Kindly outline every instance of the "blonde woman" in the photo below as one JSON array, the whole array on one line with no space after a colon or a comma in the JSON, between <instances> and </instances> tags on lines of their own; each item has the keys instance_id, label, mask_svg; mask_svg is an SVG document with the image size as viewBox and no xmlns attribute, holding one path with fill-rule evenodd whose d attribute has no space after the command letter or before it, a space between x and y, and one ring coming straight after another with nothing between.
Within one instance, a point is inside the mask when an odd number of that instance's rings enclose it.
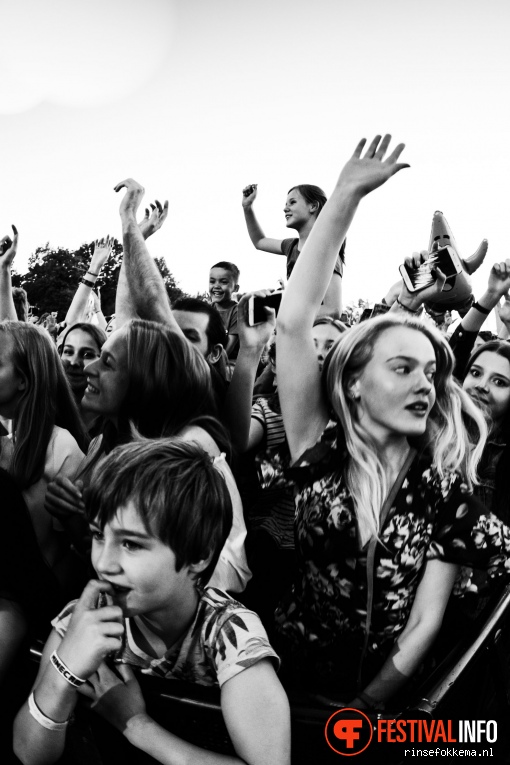
<instances>
[{"instance_id":1,"label":"blonde woman","mask_svg":"<svg viewBox=\"0 0 510 765\"><path fill-rule=\"evenodd\" d=\"M278 319L277 350L280 399L297 488L296 544L299 572L292 591L277 610L278 643L290 676L321 695L362 708L380 707L401 689L419 666L437 634L460 561L482 555L475 542L484 545L488 520L469 491L486 437L484 418L452 378L453 356L441 334L413 319L411 312L390 314L361 324L343 334L328 355L320 378L312 336L313 322L332 271L340 245L361 199L407 165L397 162L404 145L400 145L384 160L391 136L376 137L363 157L363 140L343 170L336 187L308 239L287 288ZM471 448L462 418L463 412L479 435L477 447ZM499 528L499 544L508 544Z\"/></svg>"}]
</instances>

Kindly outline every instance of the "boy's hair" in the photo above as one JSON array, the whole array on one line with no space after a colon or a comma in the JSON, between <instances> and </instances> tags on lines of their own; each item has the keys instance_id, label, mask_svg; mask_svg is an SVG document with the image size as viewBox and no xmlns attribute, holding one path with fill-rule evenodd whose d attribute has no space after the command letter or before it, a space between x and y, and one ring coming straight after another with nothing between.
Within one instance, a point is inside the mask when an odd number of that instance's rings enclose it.
<instances>
[{"instance_id":1,"label":"boy's hair","mask_svg":"<svg viewBox=\"0 0 510 765\"><path fill-rule=\"evenodd\" d=\"M230 272L232 276L234 283L237 284L239 283L240 272L238 267L234 263L226 261L221 261L210 267L212 268L221 268Z\"/></svg>"},{"instance_id":2,"label":"boy's hair","mask_svg":"<svg viewBox=\"0 0 510 765\"><path fill-rule=\"evenodd\" d=\"M232 505L225 479L214 466L211 457L197 445L178 438L162 439L142 439L116 447L95 466L85 496L86 514L89 520L98 523L101 528L115 517L119 510L132 501L148 533L156 537L174 552L176 560L176 570L208 559L208 565L197 577L197 582L204 586L211 577L232 526Z\"/></svg>"}]
</instances>

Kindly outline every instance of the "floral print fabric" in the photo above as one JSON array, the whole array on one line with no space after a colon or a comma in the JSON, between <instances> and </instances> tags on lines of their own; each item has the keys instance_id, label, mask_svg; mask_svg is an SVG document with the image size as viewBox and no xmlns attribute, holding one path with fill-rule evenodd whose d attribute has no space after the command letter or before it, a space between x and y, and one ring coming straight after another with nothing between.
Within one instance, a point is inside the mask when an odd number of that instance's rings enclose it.
<instances>
[{"instance_id":1,"label":"floral print fabric","mask_svg":"<svg viewBox=\"0 0 510 765\"><path fill-rule=\"evenodd\" d=\"M367 599L366 549L360 549L353 501L346 488L342 469L346 456L340 445L338 426L331 421L317 444L306 452L286 474L299 486L296 501L296 544L299 572L294 589L276 611L277 630L284 646L303 664L314 665L318 674L335 672L335 661L345 666L348 655L351 672L357 672L357 664L365 638ZM367 650L368 664L380 667L407 621L426 560L435 559L454 563L487 566L492 578L509 573L510 531L472 496L455 473L440 477L426 457L415 457L380 534L375 556L372 618Z\"/></svg>"},{"instance_id":2,"label":"floral print fabric","mask_svg":"<svg viewBox=\"0 0 510 765\"><path fill-rule=\"evenodd\" d=\"M156 659L146 654L134 641L130 617L125 620L127 641L121 657L123 662L140 668L143 674L190 682L208 686L223 685L226 681L265 658L273 659L277 668L280 661L271 646L258 616L217 588L207 588L203 591L193 623L181 641L168 650L164 657ZM52 623L59 635L64 635L70 620L76 600L66 606Z\"/></svg>"}]
</instances>

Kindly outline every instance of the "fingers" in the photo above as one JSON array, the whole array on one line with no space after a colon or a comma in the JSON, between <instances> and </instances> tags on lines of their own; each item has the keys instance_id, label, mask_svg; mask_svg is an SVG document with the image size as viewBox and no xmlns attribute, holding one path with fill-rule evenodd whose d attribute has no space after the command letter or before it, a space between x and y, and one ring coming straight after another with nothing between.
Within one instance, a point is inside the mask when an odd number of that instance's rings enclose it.
<instances>
[{"instance_id":1,"label":"fingers","mask_svg":"<svg viewBox=\"0 0 510 765\"><path fill-rule=\"evenodd\" d=\"M354 157L360 158L364 147L366 143L366 139L362 138L358 144L353 154L353 158Z\"/></svg>"},{"instance_id":2,"label":"fingers","mask_svg":"<svg viewBox=\"0 0 510 765\"><path fill-rule=\"evenodd\" d=\"M372 141L364 156L365 160L367 158L373 158L375 155L378 146L380 141L381 141L381 135L376 135L374 139Z\"/></svg>"},{"instance_id":3,"label":"fingers","mask_svg":"<svg viewBox=\"0 0 510 765\"><path fill-rule=\"evenodd\" d=\"M127 664L117 664L116 667L118 673L121 677L126 683L135 679L137 679L131 667Z\"/></svg>"},{"instance_id":4,"label":"fingers","mask_svg":"<svg viewBox=\"0 0 510 765\"><path fill-rule=\"evenodd\" d=\"M81 596L76 604L75 611L96 610L99 597L101 593L112 593L112 588L110 584L106 582L98 580L90 580L84 589ZM120 613L122 619L122 612L120 608L118 610ZM116 608L112 606L106 608Z\"/></svg>"},{"instance_id":5,"label":"fingers","mask_svg":"<svg viewBox=\"0 0 510 765\"><path fill-rule=\"evenodd\" d=\"M114 187L114 191L117 192L124 188L128 190L135 190L140 192L143 194L145 193L145 189L138 182L131 178L128 178L123 181L119 183Z\"/></svg>"},{"instance_id":6,"label":"fingers","mask_svg":"<svg viewBox=\"0 0 510 765\"><path fill-rule=\"evenodd\" d=\"M395 148L388 158L387 157L387 162L390 163L396 163L396 162L405 148L405 144L403 143L399 143Z\"/></svg>"},{"instance_id":7,"label":"fingers","mask_svg":"<svg viewBox=\"0 0 510 765\"><path fill-rule=\"evenodd\" d=\"M386 152L388 147L391 140L391 134L386 134L383 138L375 154L375 158L382 160Z\"/></svg>"},{"instance_id":8,"label":"fingers","mask_svg":"<svg viewBox=\"0 0 510 765\"><path fill-rule=\"evenodd\" d=\"M438 268L436 268L431 271L432 275L436 278L435 284L437 293L441 293L443 290L446 282L447 276Z\"/></svg>"}]
</instances>

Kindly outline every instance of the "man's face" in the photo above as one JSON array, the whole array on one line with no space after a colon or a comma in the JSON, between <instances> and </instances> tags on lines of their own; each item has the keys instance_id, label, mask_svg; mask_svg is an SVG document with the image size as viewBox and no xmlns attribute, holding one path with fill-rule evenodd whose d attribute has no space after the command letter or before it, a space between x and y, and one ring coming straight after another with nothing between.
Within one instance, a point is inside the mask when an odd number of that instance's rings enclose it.
<instances>
[{"instance_id":1,"label":"man's face","mask_svg":"<svg viewBox=\"0 0 510 765\"><path fill-rule=\"evenodd\" d=\"M202 355L206 358L209 352L209 343L207 335L207 331L209 323L209 316L201 312L194 312L179 310L173 310L173 315L186 338L193 344Z\"/></svg>"}]
</instances>

